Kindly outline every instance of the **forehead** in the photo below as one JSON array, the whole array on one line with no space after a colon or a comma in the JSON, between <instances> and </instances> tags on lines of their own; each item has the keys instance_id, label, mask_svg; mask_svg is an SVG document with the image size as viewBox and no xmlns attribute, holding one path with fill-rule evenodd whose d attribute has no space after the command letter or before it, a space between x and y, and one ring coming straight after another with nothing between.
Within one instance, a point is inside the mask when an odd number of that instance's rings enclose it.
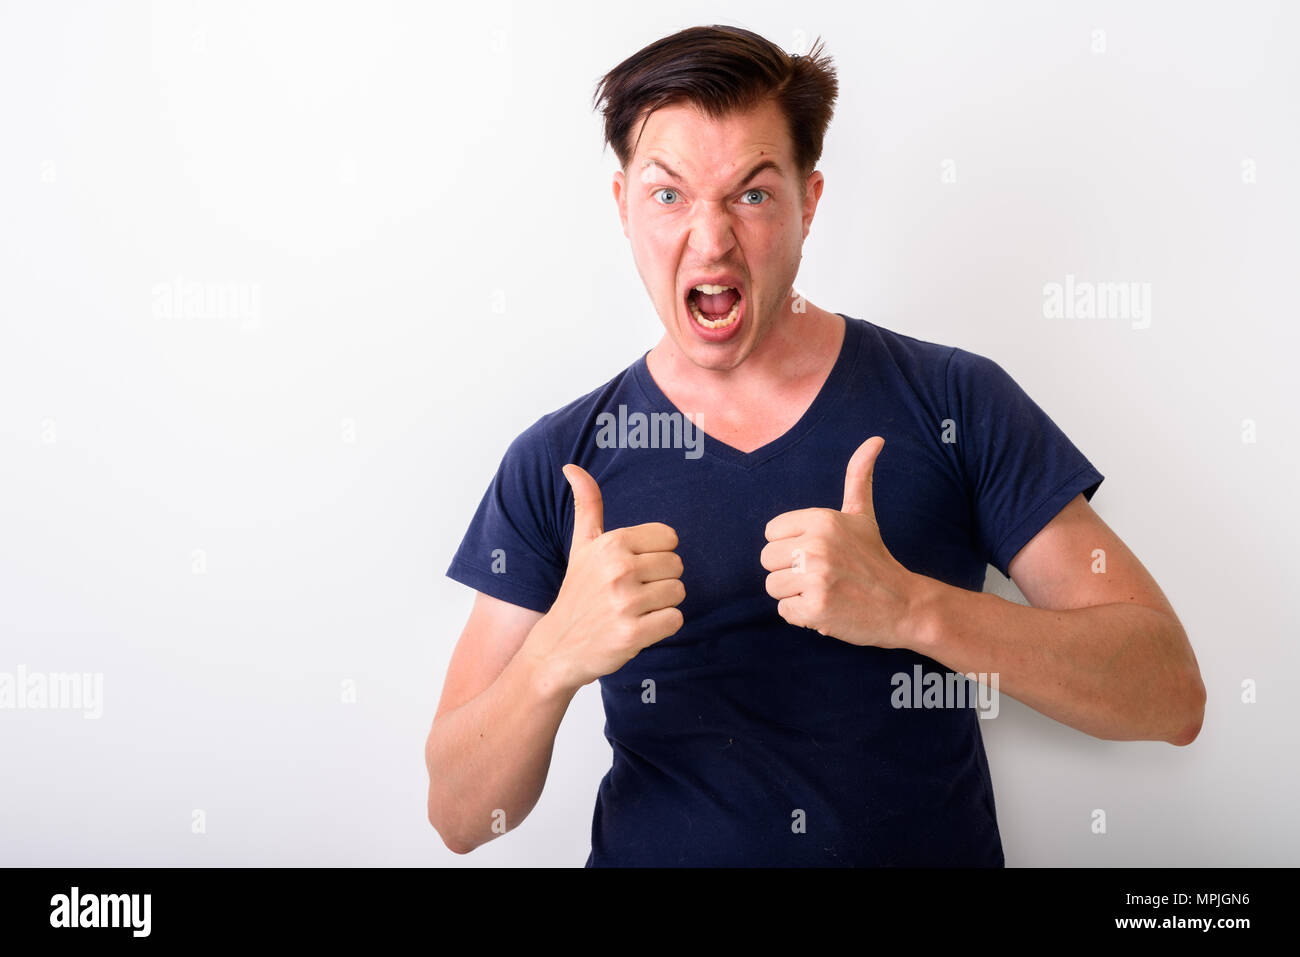
<instances>
[{"instance_id":1,"label":"forehead","mask_svg":"<svg viewBox=\"0 0 1300 957\"><path fill-rule=\"evenodd\" d=\"M778 105L769 100L747 112L730 114L721 118L710 118L694 105L687 103L662 107L650 115L643 127L630 170L639 176L660 172L659 160L685 177L698 180L726 179L760 159L773 159L787 172L792 166L790 137L786 120Z\"/></svg>"}]
</instances>

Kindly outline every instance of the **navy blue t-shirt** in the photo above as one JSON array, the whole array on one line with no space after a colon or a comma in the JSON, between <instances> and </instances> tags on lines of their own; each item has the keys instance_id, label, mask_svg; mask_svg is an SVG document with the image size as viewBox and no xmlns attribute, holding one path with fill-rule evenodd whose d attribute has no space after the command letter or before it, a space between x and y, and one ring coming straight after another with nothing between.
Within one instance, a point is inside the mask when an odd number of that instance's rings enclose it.
<instances>
[{"instance_id":1,"label":"navy blue t-shirt","mask_svg":"<svg viewBox=\"0 0 1300 957\"><path fill-rule=\"evenodd\" d=\"M759 562L768 521L782 512L813 506L840 508L848 459L864 440L877 434L887 440L874 466L874 505L884 545L905 568L977 592L990 563L1004 575L1013 556L1081 491L1089 500L1104 478L1042 409L991 359L846 317L842 350L816 399L789 432L748 454L709 437L706 418L697 434L654 382L643 356L606 384L538 420L511 443L446 574L499 599L545 613L553 603L564 577L573 528L573 496L560 467L575 462L595 477L604 498L604 530L655 521L675 528L684 569L683 627L599 680L613 761L597 792L588 866L1001 866L1005 863L976 707L895 707L896 674L949 673L940 663L908 650L856 646L783 621L765 587L767 572Z\"/></svg>"}]
</instances>

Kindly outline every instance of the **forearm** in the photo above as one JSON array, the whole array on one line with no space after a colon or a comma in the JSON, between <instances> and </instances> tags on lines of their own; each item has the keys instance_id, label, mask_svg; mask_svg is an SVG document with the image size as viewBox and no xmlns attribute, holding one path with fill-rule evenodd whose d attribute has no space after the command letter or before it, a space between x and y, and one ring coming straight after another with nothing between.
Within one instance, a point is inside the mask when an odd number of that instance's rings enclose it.
<instances>
[{"instance_id":1,"label":"forearm","mask_svg":"<svg viewBox=\"0 0 1300 957\"><path fill-rule=\"evenodd\" d=\"M426 745L426 762L430 779L428 802L429 819L448 846L463 854L519 825L536 804L547 776L556 733L576 689L562 689L552 679L545 663L533 651L536 626L522 647L488 688L471 700L440 717L432 727Z\"/></svg>"},{"instance_id":2,"label":"forearm","mask_svg":"<svg viewBox=\"0 0 1300 957\"><path fill-rule=\"evenodd\" d=\"M998 674L999 689L1049 717L1096 737L1114 740L1162 740L1177 744L1189 743L1200 728L1205 695L1199 671L1177 620L1143 604L1118 603L1066 610L1051 610L1021 605L990 594L969 591L923 577L911 647L956 672Z\"/></svg>"}]
</instances>

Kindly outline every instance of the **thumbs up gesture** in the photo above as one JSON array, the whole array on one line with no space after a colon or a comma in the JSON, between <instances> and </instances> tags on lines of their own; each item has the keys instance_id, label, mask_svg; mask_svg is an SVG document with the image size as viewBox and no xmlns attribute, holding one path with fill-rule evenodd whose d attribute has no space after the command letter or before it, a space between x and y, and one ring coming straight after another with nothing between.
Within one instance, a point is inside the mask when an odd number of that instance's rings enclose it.
<instances>
[{"instance_id":1,"label":"thumbs up gesture","mask_svg":"<svg viewBox=\"0 0 1300 957\"><path fill-rule=\"evenodd\" d=\"M553 670L560 685L574 691L602 676L613 673L644 648L677 632L684 622L678 606L684 599L683 564L675 550L679 542L675 530L661 522L603 531L603 500L597 481L581 467L570 463L562 470L574 494L575 515L568 567L555 603L534 629L539 635L534 644Z\"/></svg>"},{"instance_id":2,"label":"thumbs up gesture","mask_svg":"<svg viewBox=\"0 0 1300 957\"><path fill-rule=\"evenodd\" d=\"M768 523L765 534L768 543L761 552L761 565L767 570L766 591L778 600L777 611L788 622L854 644L889 648L908 647L921 577L909 571L890 554L881 538L874 510L872 486L875 461L884 445L884 439L878 436L867 439L851 457L846 472L842 509L808 508L781 513Z\"/></svg>"}]
</instances>

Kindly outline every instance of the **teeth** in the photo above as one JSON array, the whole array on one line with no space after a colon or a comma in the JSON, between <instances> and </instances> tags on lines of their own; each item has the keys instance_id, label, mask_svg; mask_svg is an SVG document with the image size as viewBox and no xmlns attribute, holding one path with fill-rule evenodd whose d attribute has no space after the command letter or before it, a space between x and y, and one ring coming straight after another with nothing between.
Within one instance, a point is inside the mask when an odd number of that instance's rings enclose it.
<instances>
[{"instance_id":1,"label":"teeth","mask_svg":"<svg viewBox=\"0 0 1300 957\"><path fill-rule=\"evenodd\" d=\"M688 300L688 305L695 321L705 327L710 328L724 328L729 326L737 319L740 309L740 300L734 304L727 316L722 319L715 321L709 319L702 314L693 300ZM722 289L731 287L709 287Z\"/></svg>"},{"instance_id":2,"label":"teeth","mask_svg":"<svg viewBox=\"0 0 1300 957\"><path fill-rule=\"evenodd\" d=\"M736 288L730 286L707 284L701 284L693 287L696 290L709 295L716 295L721 293L726 290Z\"/></svg>"}]
</instances>

